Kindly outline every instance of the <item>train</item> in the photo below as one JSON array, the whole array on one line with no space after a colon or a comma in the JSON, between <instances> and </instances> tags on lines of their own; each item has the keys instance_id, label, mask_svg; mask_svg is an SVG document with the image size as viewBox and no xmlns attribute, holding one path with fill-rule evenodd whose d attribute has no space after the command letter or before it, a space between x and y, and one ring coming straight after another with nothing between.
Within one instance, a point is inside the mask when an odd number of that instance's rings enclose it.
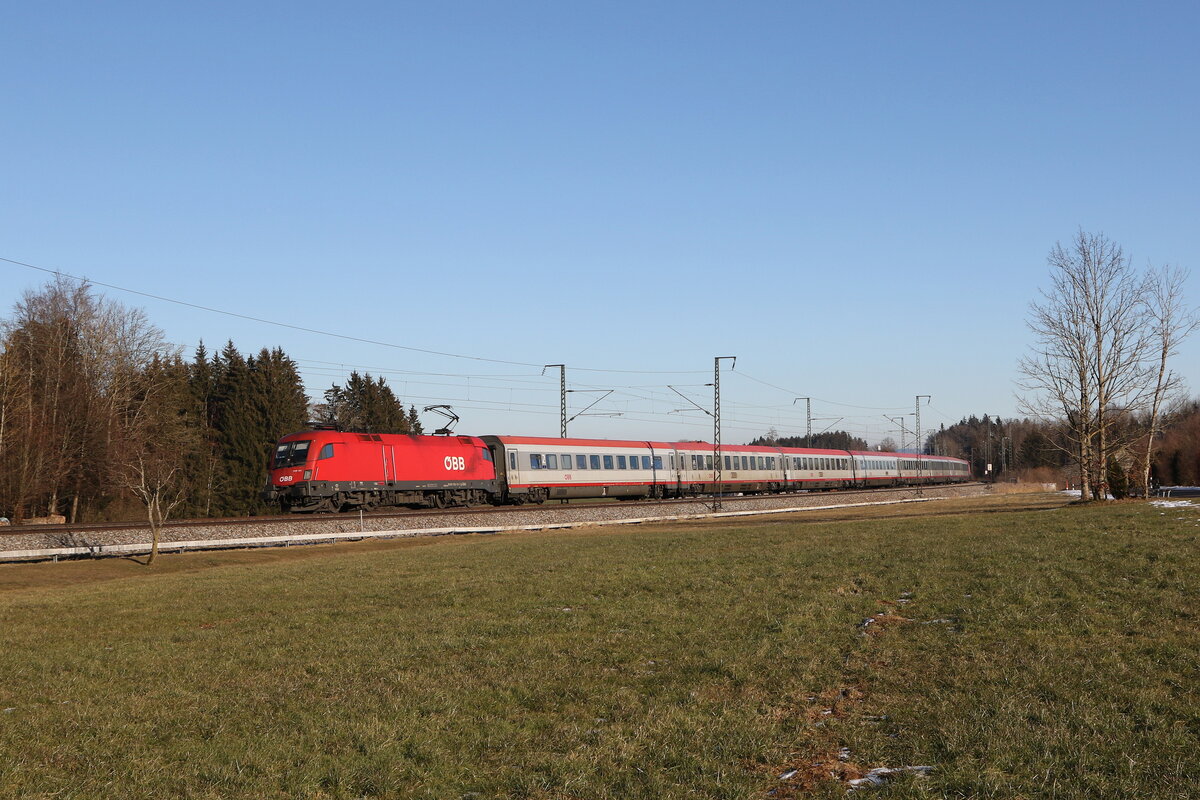
<instances>
[{"instance_id":1,"label":"train","mask_svg":"<svg viewBox=\"0 0 1200 800\"><path fill-rule=\"evenodd\" d=\"M752 494L961 483L972 479L969 463L959 458L904 453L784 447L769 445L722 445L716 454L711 443L700 441L671 442L514 436L410 435L313 430L286 435L276 445L262 499L287 511L354 511L386 506L433 507L518 504L589 498L650 499L720 494Z\"/></svg>"}]
</instances>

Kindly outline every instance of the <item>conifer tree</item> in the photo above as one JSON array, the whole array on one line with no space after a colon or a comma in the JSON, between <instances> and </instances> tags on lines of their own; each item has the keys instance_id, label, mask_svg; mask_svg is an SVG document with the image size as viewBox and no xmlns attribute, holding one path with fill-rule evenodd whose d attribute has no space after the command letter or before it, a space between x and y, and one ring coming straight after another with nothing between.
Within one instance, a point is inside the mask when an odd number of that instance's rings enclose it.
<instances>
[{"instance_id":1,"label":"conifer tree","mask_svg":"<svg viewBox=\"0 0 1200 800\"><path fill-rule=\"evenodd\" d=\"M325 404L319 408L322 414L321 422L337 426L342 430L375 433L408 434L421 431L415 408L405 411L402 404L382 377L375 379L368 374L361 375L355 371L350 374L344 387L335 385L325 392Z\"/></svg>"},{"instance_id":2,"label":"conifer tree","mask_svg":"<svg viewBox=\"0 0 1200 800\"><path fill-rule=\"evenodd\" d=\"M251 379L251 366L230 340L222 350L216 362L216 377L213 396L215 437L223 469L213 510L221 514L241 514L253 512L259 507L257 478L266 455L262 452L261 438L254 422L256 405L255 388Z\"/></svg>"}]
</instances>

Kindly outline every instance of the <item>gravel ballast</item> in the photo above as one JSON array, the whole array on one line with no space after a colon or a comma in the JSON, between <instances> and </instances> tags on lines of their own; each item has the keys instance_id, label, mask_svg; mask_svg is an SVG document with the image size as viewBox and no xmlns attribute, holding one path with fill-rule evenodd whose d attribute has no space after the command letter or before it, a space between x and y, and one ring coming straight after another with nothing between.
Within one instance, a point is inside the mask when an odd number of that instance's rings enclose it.
<instances>
[{"instance_id":1,"label":"gravel ballast","mask_svg":"<svg viewBox=\"0 0 1200 800\"><path fill-rule=\"evenodd\" d=\"M168 526L162 533L160 551L230 547L277 546L359 538L385 538L574 527L789 512L844 506L938 500L987 494L987 485L971 485L825 493L807 493L722 498L722 511L713 513L711 498L657 503L548 503L542 506L407 514L395 516L296 517L283 520L250 521L238 524L190 524L185 527ZM52 529L0 536L0 561L35 560L128 554L148 551L150 544L149 528L129 528L109 530L71 530L69 526L56 526Z\"/></svg>"}]
</instances>

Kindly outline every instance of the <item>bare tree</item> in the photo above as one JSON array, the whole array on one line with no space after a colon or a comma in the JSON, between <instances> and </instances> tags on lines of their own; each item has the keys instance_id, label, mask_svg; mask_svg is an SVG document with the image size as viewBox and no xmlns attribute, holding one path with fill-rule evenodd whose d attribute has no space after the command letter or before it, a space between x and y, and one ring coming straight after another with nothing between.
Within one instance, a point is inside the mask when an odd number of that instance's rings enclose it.
<instances>
[{"instance_id":1,"label":"bare tree","mask_svg":"<svg viewBox=\"0 0 1200 800\"><path fill-rule=\"evenodd\" d=\"M1079 465L1082 494L1090 497L1092 478L1092 449L1095 427L1093 415L1092 387L1089 378L1089 330L1086 319L1084 282L1078 278L1069 258L1061 246L1056 245L1049 259L1052 267L1050 291L1042 291L1043 302L1031 304L1031 316L1027 323L1035 337L1035 353L1020 360L1021 387L1030 392L1019 399L1022 410L1041 420L1064 420L1063 430L1068 451Z\"/></svg>"},{"instance_id":2,"label":"bare tree","mask_svg":"<svg viewBox=\"0 0 1200 800\"><path fill-rule=\"evenodd\" d=\"M1154 387L1145 439L1146 447L1138 468L1145 497L1150 495L1150 472L1155 437L1160 431L1162 407L1182 386L1181 377L1167 367L1169 358L1175 354L1180 343L1200 325L1200 319L1194 311L1185 307L1183 299L1183 288L1189 273L1183 269L1165 266L1152 272L1148 279L1147 312L1151 328L1151 335L1157 357Z\"/></svg>"},{"instance_id":3,"label":"bare tree","mask_svg":"<svg viewBox=\"0 0 1200 800\"><path fill-rule=\"evenodd\" d=\"M65 510L75 522L82 500L106 497L113 486L107 479L119 409L127 405L139 375L155 356L168 352L161 332L149 323L144 313L94 295L89 285L58 276L39 290L27 292L14 307L12 319L0 323L0 509L10 509L16 519L37 508L53 515Z\"/></svg>"},{"instance_id":4,"label":"bare tree","mask_svg":"<svg viewBox=\"0 0 1200 800\"><path fill-rule=\"evenodd\" d=\"M1067 450L1078 465L1083 497L1104 498L1108 495L1108 465L1111 460L1127 460L1142 432L1132 421L1161 403L1160 393L1169 389L1165 368L1167 352L1156 360L1156 343L1161 341L1159 318L1170 315L1156 298L1156 278L1136 272L1120 246L1101 235L1078 231L1068 248L1057 243L1050 253L1051 289L1042 292L1042 301L1033 303L1028 324L1036 339L1034 353L1020 360L1021 386L1029 392L1019 399L1022 410L1044 420L1061 422Z\"/></svg>"},{"instance_id":5,"label":"bare tree","mask_svg":"<svg viewBox=\"0 0 1200 800\"><path fill-rule=\"evenodd\" d=\"M187 499L188 487L185 472L188 459L196 456L198 449L196 424L187 418L187 369L177 357L170 361L154 360L139 376L136 387L128 402L120 411L117 434L119 455L113 462L116 480L140 500L145 507L151 532L151 550L145 565L150 566L157 557L163 526L175 509Z\"/></svg>"}]
</instances>

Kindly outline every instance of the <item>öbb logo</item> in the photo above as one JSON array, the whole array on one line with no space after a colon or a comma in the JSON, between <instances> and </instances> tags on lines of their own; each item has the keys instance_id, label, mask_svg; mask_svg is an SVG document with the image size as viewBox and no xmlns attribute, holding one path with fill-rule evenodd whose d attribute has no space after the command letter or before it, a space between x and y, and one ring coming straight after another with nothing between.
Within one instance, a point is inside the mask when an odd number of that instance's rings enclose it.
<instances>
[{"instance_id":1,"label":"\u00f6bb logo","mask_svg":"<svg viewBox=\"0 0 1200 800\"><path fill-rule=\"evenodd\" d=\"M446 456L444 460L444 466L447 471L465 471L466 467L464 458L455 456Z\"/></svg>"}]
</instances>

